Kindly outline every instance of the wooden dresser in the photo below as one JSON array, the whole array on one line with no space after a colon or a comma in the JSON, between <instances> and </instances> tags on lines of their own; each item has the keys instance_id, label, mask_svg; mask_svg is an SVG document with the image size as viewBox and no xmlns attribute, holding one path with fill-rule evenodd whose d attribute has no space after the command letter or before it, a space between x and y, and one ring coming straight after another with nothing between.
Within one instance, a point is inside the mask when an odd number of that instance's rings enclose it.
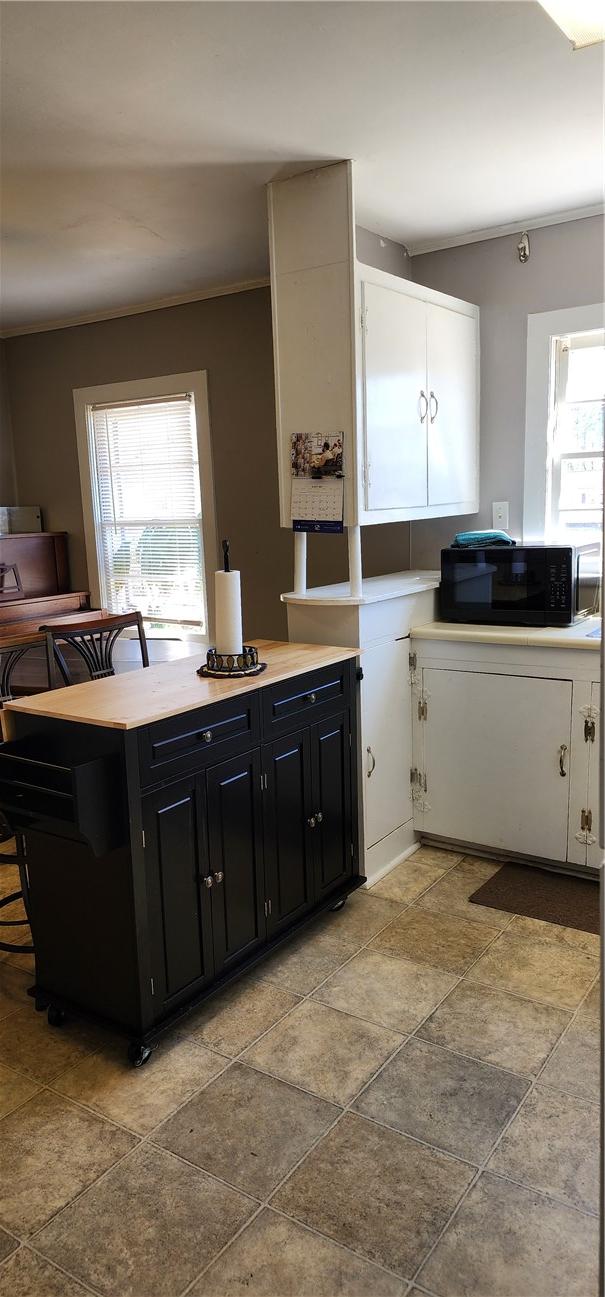
<instances>
[{"instance_id":1,"label":"wooden dresser","mask_svg":"<svg viewBox=\"0 0 605 1297\"><path fill-rule=\"evenodd\" d=\"M35 532L0 535L0 563L17 567L23 591L19 598L10 598L10 592L13 582L7 577L4 596L0 591L0 635L19 635L61 615L74 614L89 607L89 596L87 591L71 591L67 552L67 535L63 532Z\"/></svg>"}]
</instances>

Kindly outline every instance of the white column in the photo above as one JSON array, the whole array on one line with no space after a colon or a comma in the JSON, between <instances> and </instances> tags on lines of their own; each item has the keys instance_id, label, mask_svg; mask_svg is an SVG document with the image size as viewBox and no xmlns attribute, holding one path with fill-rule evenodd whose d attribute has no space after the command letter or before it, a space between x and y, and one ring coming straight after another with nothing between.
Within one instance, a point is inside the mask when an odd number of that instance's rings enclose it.
<instances>
[{"instance_id":1,"label":"white column","mask_svg":"<svg viewBox=\"0 0 605 1297\"><path fill-rule=\"evenodd\" d=\"M347 527L348 537L348 554L349 572L350 592L351 596L360 598L362 594L362 567L361 544L361 530L360 525Z\"/></svg>"},{"instance_id":2,"label":"white column","mask_svg":"<svg viewBox=\"0 0 605 1297\"><path fill-rule=\"evenodd\" d=\"M299 596L306 594L307 586L307 532L294 532L294 593Z\"/></svg>"}]
</instances>

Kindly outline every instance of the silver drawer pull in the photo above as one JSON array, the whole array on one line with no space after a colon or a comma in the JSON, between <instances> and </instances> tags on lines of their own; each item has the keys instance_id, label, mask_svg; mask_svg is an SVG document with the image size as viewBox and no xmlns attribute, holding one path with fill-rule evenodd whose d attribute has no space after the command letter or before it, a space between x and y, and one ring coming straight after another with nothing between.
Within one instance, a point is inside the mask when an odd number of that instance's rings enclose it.
<instances>
[{"instance_id":1,"label":"silver drawer pull","mask_svg":"<svg viewBox=\"0 0 605 1297\"><path fill-rule=\"evenodd\" d=\"M567 744L562 744L559 749L559 770L561 777L566 777L567 773L565 765L568 749Z\"/></svg>"},{"instance_id":2,"label":"silver drawer pull","mask_svg":"<svg viewBox=\"0 0 605 1297\"><path fill-rule=\"evenodd\" d=\"M313 691L306 696L306 702L309 704L314 704L317 700L316 695Z\"/></svg>"},{"instance_id":3,"label":"silver drawer pull","mask_svg":"<svg viewBox=\"0 0 605 1297\"><path fill-rule=\"evenodd\" d=\"M212 730L204 730L201 735L202 740L206 743L210 743L213 738L213 734Z\"/></svg>"},{"instance_id":4,"label":"silver drawer pull","mask_svg":"<svg viewBox=\"0 0 605 1297\"><path fill-rule=\"evenodd\" d=\"M213 873L213 879L216 884L222 883L224 876L224 871L217 871Z\"/></svg>"},{"instance_id":5,"label":"silver drawer pull","mask_svg":"<svg viewBox=\"0 0 605 1297\"><path fill-rule=\"evenodd\" d=\"M213 884L213 877L210 875L208 875L203 878L204 885L208 888L212 888Z\"/></svg>"}]
</instances>

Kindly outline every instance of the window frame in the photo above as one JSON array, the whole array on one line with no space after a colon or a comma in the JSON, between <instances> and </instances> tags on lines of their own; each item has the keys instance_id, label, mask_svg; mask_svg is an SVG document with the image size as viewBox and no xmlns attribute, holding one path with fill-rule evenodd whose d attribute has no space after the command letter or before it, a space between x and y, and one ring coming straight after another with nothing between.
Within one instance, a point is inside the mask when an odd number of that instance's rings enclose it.
<instances>
[{"instance_id":1,"label":"window frame","mask_svg":"<svg viewBox=\"0 0 605 1297\"><path fill-rule=\"evenodd\" d=\"M73 394L80 483L89 587L94 606L101 607L100 557L96 521L95 493L93 487L94 462L91 453L92 421L91 406L136 401L143 403L148 400L191 393L194 405L199 464L204 578L206 597L207 632L189 630L184 626L174 625L174 633L184 638L212 639L214 627L214 572L218 564L218 551L213 462L210 429L207 371L193 371L185 373L138 379L74 389Z\"/></svg>"},{"instance_id":2,"label":"window frame","mask_svg":"<svg viewBox=\"0 0 605 1297\"><path fill-rule=\"evenodd\" d=\"M549 438L551 422L556 339L561 336L605 328L605 302L577 307L570 307L527 315L526 411L524 461L523 540L524 544L540 544L545 542L551 514L548 474L549 464Z\"/></svg>"}]
</instances>

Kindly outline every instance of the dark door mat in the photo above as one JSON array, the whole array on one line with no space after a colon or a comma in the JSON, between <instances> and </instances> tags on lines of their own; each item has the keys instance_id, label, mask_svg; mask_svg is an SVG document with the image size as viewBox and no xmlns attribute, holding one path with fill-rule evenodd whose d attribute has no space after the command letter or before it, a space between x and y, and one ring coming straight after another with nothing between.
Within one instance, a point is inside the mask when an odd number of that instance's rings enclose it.
<instances>
[{"instance_id":1,"label":"dark door mat","mask_svg":"<svg viewBox=\"0 0 605 1297\"><path fill-rule=\"evenodd\" d=\"M599 934L599 880L585 879L552 872L533 866L509 863L505 865L468 898L473 903L595 934Z\"/></svg>"}]
</instances>

